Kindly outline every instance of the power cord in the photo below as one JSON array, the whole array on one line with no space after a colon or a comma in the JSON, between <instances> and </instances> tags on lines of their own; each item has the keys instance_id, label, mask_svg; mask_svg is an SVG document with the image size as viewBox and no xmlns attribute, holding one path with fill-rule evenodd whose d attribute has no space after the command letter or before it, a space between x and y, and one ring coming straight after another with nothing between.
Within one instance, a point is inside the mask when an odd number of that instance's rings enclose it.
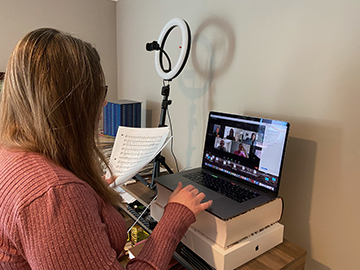
<instances>
[{"instance_id":1,"label":"power cord","mask_svg":"<svg viewBox=\"0 0 360 270\"><path fill-rule=\"evenodd\" d=\"M167 111L169 122L171 136L172 138L171 137L170 147L171 145L170 150L175 162L177 170L178 173L179 171L179 169L177 159L175 154L173 150L173 139L174 141L173 132L172 123L170 114L169 109Z\"/></svg>"},{"instance_id":2,"label":"power cord","mask_svg":"<svg viewBox=\"0 0 360 270\"><path fill-rule=\"evenodd\" d=\"M139 216L128 230L127 233L128 234L131 230L137 223L140 219L150 206L156 199L157 198L157 194L147 206L144 210Z\"/></svg>"}]
</instances>

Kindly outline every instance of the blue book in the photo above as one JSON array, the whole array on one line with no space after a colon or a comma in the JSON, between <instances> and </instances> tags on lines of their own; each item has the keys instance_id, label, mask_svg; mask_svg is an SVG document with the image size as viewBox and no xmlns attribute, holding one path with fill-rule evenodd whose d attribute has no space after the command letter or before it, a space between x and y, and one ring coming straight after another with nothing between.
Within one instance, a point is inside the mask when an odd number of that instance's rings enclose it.
<instances>
[{"instance_id":1,"label":"blue book","mask_svg":"<svg viewBox=\"0 0 360 270\"><path fill-rule=\"evenodd\" d=\"M110 134L111 136L115 136L114 127L115 116L114 113L114 103L110 103L110 116L111 114L110 119Z\"/></svg>"},{"instance_id":2,"label":"blue book","mask_svg":"<svg viewBox=\"0 0 360 270\"><path fill-rule=\"evenodd\" d=\"M115 122L114 120L115 128L115 137L117 132L119 126L123 125L122 124L121 119L121 105L119 104L115 104Z\"/></svg>"},{"instance_id":3,"label":"blue book","mask_svg":"<svg viewBox=\"0 0 360 270\"><path fill-rule=\"evenodd\" d=\"M110 115L110 104L108 103L103 109L103 131L105 135L110 135L111 116Z\"/></svg>"},{"instance_id":4,"label":"blue book","mask_svg":"<svg viewBox=\"0 0 360 270\"><path fill-rule=\"evenodd\" d=\"M139 127L140 129L141 125L141 103L138 103L134 104L133 118L134 126L135 127Z\"/></svg>"},{"instance_id":5,"label":"blue book","mask_svg":"<svg viewBox=\"0 0 360 270\"><path fill-rule=\"evenodd\" d=\"M124 106L126 107L125 112L126 110L126 115L125 126L130 127L134 127L133 118L133 104L125 104Z\"/></svg>"},{"instance_id":6,"label":"blue book","mask_svg":"<svg viewBox=\"0 0 360 270\"><path fill-rule=\"evenodd\" d=\"M104 134L115 137L119 126L136 127L141 127L141 102L130 100L124 99L119 100L109 100L107 104L104 108Z\"/></svg>"}]
</instances>

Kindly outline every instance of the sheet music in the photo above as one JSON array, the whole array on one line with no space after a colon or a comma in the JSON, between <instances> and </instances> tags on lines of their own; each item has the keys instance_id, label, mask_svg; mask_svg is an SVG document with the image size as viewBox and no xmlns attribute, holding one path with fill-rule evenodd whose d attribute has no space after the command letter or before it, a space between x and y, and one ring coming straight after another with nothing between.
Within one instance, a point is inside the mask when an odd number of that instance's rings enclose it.
<instances>
[{"instance_id":1,"label":"sheet music","mask_svg":"<svg viewBox=\"0 0 360 270\"><path fill-rule=\"evenodd\" d=\"M114 189L120 194L125 203L129 204L134 202L135 200L136 202L136 198L135 198L129 194L129 193L122 189L120 186L116 186Z\"/></svg>"},{"instance_id":2,"label":"sheet music","mask_svg":"<svg viewBox=\"0 0 360 270\"><path fill-rule=\"evenodd\" d=\"M134 176L145 166L164 148L171 138L167 138L169 131L169 127L153 128L133 128L120 126L118 129L113 149L110 158L110 166L114 174L117 178L114 183L114 185L121 185ZM106 178L110 178L110 172L107 172Z\"/></svg>"}]
</instances>

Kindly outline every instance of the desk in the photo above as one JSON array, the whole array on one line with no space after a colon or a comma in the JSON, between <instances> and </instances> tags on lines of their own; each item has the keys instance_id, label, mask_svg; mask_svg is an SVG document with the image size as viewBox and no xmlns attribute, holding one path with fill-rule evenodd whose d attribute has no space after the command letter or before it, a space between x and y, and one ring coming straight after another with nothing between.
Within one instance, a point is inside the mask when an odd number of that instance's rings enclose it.
<instances>
[{"instance_id":1,"label":"desk","mask_svg":"<svg viewBox=\"0 0 360 270\"><path fill-rule=\"evenodd\" d=\"M289 241L284 239L282 243L261 255L236 269L239 270L252 270L256 269L277 270L279 269L284 270L301 270L305 268L305 263L307 251Z\"/></svg>"},{"instance_id":2,"label":"desk","mask_svg":"<svg viewBox=\"0 0 360 270\"><path fill-rule=\"evenodd\" d=\"M285 239L282 243L245 264L235 269L238 270L252 270L256 269L267 270L300 270L305 268L305 263L307 251L300 247ZM123 187L128 193L137 198L143 205L147 205L151 201L155 195L155 191L149 189L139 182L128 185Z\"/></svg>"}]
</instances>

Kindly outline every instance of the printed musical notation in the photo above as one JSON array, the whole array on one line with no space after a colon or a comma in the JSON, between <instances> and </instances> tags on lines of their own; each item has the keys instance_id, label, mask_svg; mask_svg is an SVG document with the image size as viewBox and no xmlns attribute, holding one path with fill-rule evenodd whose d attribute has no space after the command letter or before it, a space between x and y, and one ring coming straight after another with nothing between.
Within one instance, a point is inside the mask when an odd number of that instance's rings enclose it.
<instances>
[{"instance_id":1,"label":"printed musical notation","mask_svg":"<svg viewBox=\"0 0 360 270\"><path fill-rule=\"evenodd\" d=\"M167 138L169 131L169 127L153 128L132 128L120 126L117 133L113 149L110 158L110 166L113 172L117 177L114 185L119 185L124 183L130 179L152 160L156 157L156 156L166 145L171 138ZM108 172L106 177L110 177L110 172Z\"/></svg>"}]
</instances>

